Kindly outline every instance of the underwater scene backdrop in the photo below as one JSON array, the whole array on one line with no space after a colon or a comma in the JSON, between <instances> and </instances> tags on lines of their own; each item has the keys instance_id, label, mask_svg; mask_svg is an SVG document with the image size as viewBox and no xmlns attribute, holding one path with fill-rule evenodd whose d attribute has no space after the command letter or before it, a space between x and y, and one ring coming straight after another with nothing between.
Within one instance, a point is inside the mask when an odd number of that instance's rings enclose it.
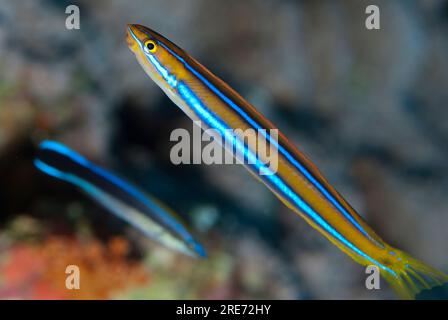
<instances>
[{"instance_id":1,"label":"underwater scene backdrop","mask_svg":"<svg viewBox=\"0 0 448 320\"><path fill-rule=\"evenodd\" d=\"M396 298L384 280L381 290L365 290L366 272L288 209L240 165L174 165L170 159L170 133L177 128L192 130L191 121L148 79L129 50L125 39L127 23L141 23L157 30L175 41L251 102L313 160L328 179L385 240L447 273L448 263L448 0L374 1L381 11L381 30L365 29L366 8L370 1L210 0L14 1L0 0L0 299L244 299L383 299ZM39 143L46 139L59 141L166 203L179 214L207 251L208 259L194 259L172 251L144 237L140 232L115 217L73 186L43 174L33 164ZM65 268L73 263L81 269L81 290L67 290ZM73 4L80 7L80 30L66 30L66 6Z\"/></svg>"}]
</instances>

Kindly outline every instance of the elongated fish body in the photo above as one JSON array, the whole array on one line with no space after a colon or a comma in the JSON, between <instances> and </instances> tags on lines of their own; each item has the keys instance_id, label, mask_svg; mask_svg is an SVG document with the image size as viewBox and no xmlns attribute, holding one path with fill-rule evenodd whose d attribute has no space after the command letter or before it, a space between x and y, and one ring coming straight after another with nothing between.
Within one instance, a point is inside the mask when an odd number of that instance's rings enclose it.
<instances>
[{"instance_id":1,"label":"elongated fish body","mask_svg":"<svg viewBox=\"0 0 448 320\"><path fill-rule=\"evenodd\" d=\"M145 195L134 186L100 167L95 165L69 148L59 143L52 141L43 141L39 147L39 151L34 163L37 168L49 175L75 185L115 215L124 220L142 232L148 237L172 249L194 257L206 257L205 252L201 245L194 239L182 224L175 217L173 212L156 199Z\"/></svg>"},{"instance_id":2,"label":"elongated fish body","mask_svg":"<svg viewBox=\"0 0 448 320\"><path fill-rule=\"evenodd\" d=\"M268 133L277 128L229 86L181 49L163 36L148 28L140 25L128 25L127 40L129 46L136 56L139 63L156 84L196 123L200 120L202 129L214 129L212 133L217 142L225 141L228 129L254 130L264 132L263 139L275 146L278 156L277 170L273 171L262 161L257 161L256 142L260 139L259 135L253 139L246 139L237 135L231 148L241 149L246 158L256 159L251 163L245 163L246 168L269 188L279 199L342 250L360 264L377 266L381 273L402 298L412 298L423 289L443 284L447 279L446 275L410 257L404 253L386 244L366 223L333 187L329 184L311 161L287 140L280 131L276 140ZM259 174L266 171L270 174ZM223 144L225 148L230 146Z\"/></svg>"}]
</instances>

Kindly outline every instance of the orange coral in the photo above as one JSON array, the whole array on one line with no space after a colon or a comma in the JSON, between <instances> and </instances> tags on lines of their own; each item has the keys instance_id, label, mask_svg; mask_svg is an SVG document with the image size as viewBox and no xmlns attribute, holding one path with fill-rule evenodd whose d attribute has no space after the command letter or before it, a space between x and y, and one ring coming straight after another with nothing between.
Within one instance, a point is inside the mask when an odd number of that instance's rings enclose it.
<instances>
[{"instance_id":1,"label":"orange coral","mask_svg":"<svg viewBox=\"0 0 448 320\"><path fill-rule=\"evenodd\" d=\"M128 261L129 244L126 239L120 237L112 238L106 246L97 240L83 241L73 238L58 236L53 236L46 239L41 245L37 246L20 244L11 248L8 259L0 268L0 272L3 276L3 287L0 291L0 297L35 299L106 299L119 292L129 287L146 284L149 278L147 272L141 264ZM67 274L65 272L68 265L75 265L79 267L80 273L80 289L66 289Z\"/></svg>"}]
</instances>

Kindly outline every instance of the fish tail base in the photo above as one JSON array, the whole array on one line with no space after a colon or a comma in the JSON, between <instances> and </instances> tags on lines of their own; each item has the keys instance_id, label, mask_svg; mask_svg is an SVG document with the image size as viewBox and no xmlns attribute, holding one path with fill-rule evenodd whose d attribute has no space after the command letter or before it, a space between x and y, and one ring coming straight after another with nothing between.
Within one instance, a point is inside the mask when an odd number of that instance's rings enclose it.
<instances>
[{"instance_id":1,"label":"fish tail base","mask_svg":"<svg viewBox=\"0 0 448 320\"><path fill-rule=\"evenodd\" d=\"M434 287L440 286L447 282L448 282L448 276L442 272L416 259L415 259L403 252L398 250L394 250L398 262L393 266L391 268L396 274L386 271L382 272L383 276L390 285L399 296L404 299L415 299L416 295L420 293L423 290L428 290Z\"/></svg>"}]
</instances>

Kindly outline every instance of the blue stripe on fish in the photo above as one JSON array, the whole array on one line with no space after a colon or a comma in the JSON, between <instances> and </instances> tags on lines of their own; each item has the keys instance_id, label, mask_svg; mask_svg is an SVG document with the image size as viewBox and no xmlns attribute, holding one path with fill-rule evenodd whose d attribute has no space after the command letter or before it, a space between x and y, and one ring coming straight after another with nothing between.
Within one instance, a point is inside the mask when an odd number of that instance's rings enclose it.
<instances>
[{"instance_id":1,"label":"blue stripe on fish","mask_svg":"<svg viewBox=\"0 0 448 320\"><path fill-rule=\"evenodd\" d=\"M331 226L302 199L279 177L275 174L259 160L248 147L232 134L232 130L220 119L213 115L187 85L180 81L177 86L180 95L184 100L200 118L204 120L209 126L218 130L221 135L233 142L237 149L245 155L255 166L260 172L264 172L267 180L279 190L296 205L308 216L327 232L333 236L348 248L374 264L394 275L394 271L380 263L366 254L350 242Z\"/></svg>"},{"instance_id":2,"label":"blue stripe on fish","mask_svg":"<svg viewBox=\"0 0 448 320\"><path fill-rule=\"evenodd\" d=\"M258 130L260 130L266 139L277 147L281 154L287 158L310 182L314 186L320 191L322 195L332 203L343 215L347 219L363 234L369 239L373 241L378 245L381 245L371 237L353 217L349 212L342 207L339 203L312 175L305 167L301 164L282 146L274 139L272 139L270 135L257 123L238 106L225 95L221 92L202 75L192 67L181 57L164 44L160 42L159 44L167 50L181 62L185 65L185 67L193 73L197 77L211 90L231 107L250 124ZM133 35L134 39L135 35ZM136 38L137 44L138 42Z\"/></svg>"}]
</instances>

